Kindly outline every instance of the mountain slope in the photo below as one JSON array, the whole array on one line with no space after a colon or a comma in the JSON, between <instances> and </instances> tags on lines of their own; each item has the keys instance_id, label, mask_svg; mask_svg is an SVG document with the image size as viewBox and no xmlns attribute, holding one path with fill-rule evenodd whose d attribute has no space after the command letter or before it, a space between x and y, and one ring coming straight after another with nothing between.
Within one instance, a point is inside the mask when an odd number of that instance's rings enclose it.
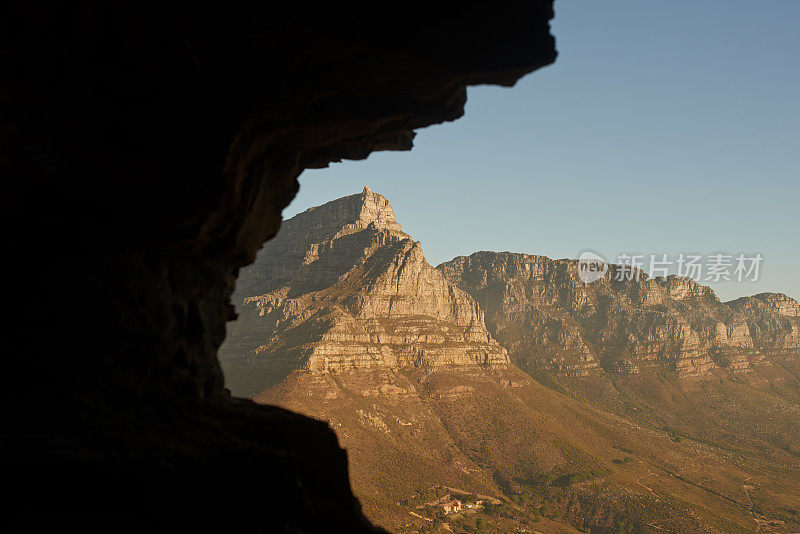
<instances>
[{"instance_id":1,"label":"mountain slope","mask_svg":"<svg viewBox=\"0 0 800 534\"><path fill-rule=\"evenodd\" d=\"M796 465L800 454L800 382L797 374L800 357L797 341L800 309L795 301L780 294L760 294L723 304L710 288L676 277L650 279L643 272L640 280L615 281L615 265L603 279L586 285L579 280L576 261L508 253L480 252L438 266L449 280L475 297L485 310L488 329L509 352L511 361L544 383L568 395L621 416L644 427L665 430L677 440L691 439L734 455L741 466L774 480L784 476L781 466ZM781 520L796 518L797 509L766 499L762 506L775 506L772 513ZM795 481L798 473L789 471Z\"/></svg>"},{"instance_id":2,"label":"mountain slope","mask_svg":"<svg viewBox=\"0 0 800 534\"><path fill-rule=\"evenodd\" d=\"M220 354L228 386L237 395L252 395L257 402L275 404L328 421L349 453L352 484L370 519L394 531L444 530L434 504L450 494L489 502L443 518L455 532L539 530L556 532L608 528L646 532L745 532L757 525L779 531L800 527L800 455L791 437L797 426L796 378L783 362L793 359L783 332L795 319L773 319L769 309L792 310L791 304L767 297L726 306L705 287L679 280L585 286L575 282L574 262L521 255L481 253L434 268L426 263L419 244L403 232L385 198L366 190L328 203L287 220L278 236L264 247L254 265L242 271L236 293L239 320L232 324ZM781 346L766 354L767 340ZM751 428L736 433L745 420Z\"/></svg>"},{"instance_id":3,"label":"mountain slope","mask_svg":"<svg viewBox=\"0 0 800 534\"><path fill-rule=\"evenodd\" d=\"M279 235L263 247L255 264L243 272L235 298L240 299L239 320L229 325L229 337L219 352L229 387L236 394L249 395L283 379L291 370L332 371L378 368L434 368L442 366L494 366L507 364L507 352L492 339L484 325L482 310L471 297L445 280L442 274L425 261L420 245L402 231L387 200L365 188L364 192L314 208L285 222Z\"/></svg>"}]
</instances>

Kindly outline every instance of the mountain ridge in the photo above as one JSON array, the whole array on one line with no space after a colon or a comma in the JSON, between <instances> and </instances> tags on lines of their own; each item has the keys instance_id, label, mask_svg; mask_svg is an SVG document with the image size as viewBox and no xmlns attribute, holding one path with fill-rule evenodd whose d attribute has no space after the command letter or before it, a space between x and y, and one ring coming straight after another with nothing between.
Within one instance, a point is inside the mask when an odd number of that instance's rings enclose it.
<instances>
[{"instance_id":1,"label":"mountain ridge","mask_svg":"<svg viewBox=\"0 0 800 534\"><path fill-rule=\"evenodd\" d=\"M566 374L581 375L600 365L607 371L638 373L641 367L662 367L686 377L700 378L716 367L735 372L747 370L754 359L774 355L776 350L797 348L798 310L796 301L783 294L767 293L723 303L710 288L687 278L651 278L643 272L638 280L617 281L615 275L620 266L612 265L604 278L589 284L580 282L576 260L553 260L544 256L483 251L467 256L461 256L437 266L449 280L475 297L486 311L495 336L510 350L509 343L520 344L519 350L541 353L543 361L527 362L551 371L563 367ZM574 357L569 361L564 352L572 352ZM619 331L624 331L626 339L619 339ZM514 327L523 329L524 333L514 331Z\"/></svg>"},{"instance_id":2,"label":"mountain ridge","mask_svg":"<svg viewBox=\"0 0 800 534\"><path fill-rule=\"evenodd\" d=\"M230 325L229 339L238 341L235 347L230 342L220 350L221 359L231 377L247 375L249 369L273 367L275 358L282 358L281 372L304 368L319 371L383 366L394 367L433 367L445 365L504 365L508 361L506 351L497 344L485 328L483 312L471 297L445 280L442 274L426 262L419 243L403 232L385 198L365 188L361 194L348 196L307 211L287 221L281 233L265 245L253 266L242 274L241 289L237 289L239 321ZM233 377L234 392L241 392ZM270 335L257 337L268 330Z\"/></svg>"},{"instance_id":3,"label":"mountain ridge","mask_svg":"<svg viewBox=\"0 0 800 534\"><path fill-rule=\"evenodd\" d=\"M790 503L800 498L800 448L792 437L800 433L800 367L796 349L797 303L782 294L761 294L723 304L710 288L678 277L613 282L614 265L604 279L588 285L578 280L577 260L552 260L543 256L483 251L432 267L425 260L420 244L402 230L386 198L365 188L362 193L337 199L292 217L241 275L235 295L239 319L230 325L220 356L228 387L237 395L250 396L258 403L273 404L327 421L350 456L352 484L368 518L395 532L444 531L426 496L441 486L489 496L502 504L500 514L481 508L446 519L455 532L478 532L487 522L500 533L532 528L545 532L599 530L709 532L747 531L754 523L779 532L800 526L800 509Z\"/></svg>"}]
</instances>

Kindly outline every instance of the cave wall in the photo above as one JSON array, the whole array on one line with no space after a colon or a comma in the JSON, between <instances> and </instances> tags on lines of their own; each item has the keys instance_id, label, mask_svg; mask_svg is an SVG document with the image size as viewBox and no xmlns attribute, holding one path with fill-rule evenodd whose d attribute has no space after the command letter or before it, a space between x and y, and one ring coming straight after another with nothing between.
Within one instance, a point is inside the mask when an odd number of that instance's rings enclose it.
<instances>
[{"instance_id":1,"label":"cave wall","mask_svg":"<svg viewBox=\"0 0 800 534\"><path fill-rule=\"evenodd\" d=\"M3 396L9 424L3 434L3 458L10 483L20 489L5 518L30 524L73 521L100 528L109 517L135 524L240 524L248 529L271 531L263 516L287 531L369 531L346 479L346 457L326 425L277 409L256 406L227 396L216 356L228 320L235 318L229 300L237 273L278 230L281 211L297 193L300 172L343 159L362 159L375 150L410 150L415 129L461 117L469 84L507 84L556 59L551 33L552 0L482 6L353 4L318 7L267 4L184 8L153 3L18 3L5 8L0 35L0 164L5 188L1 211L7 235L10 324ZM88 490L74 491L76 479L88 483ZM44 502L52 514L35 513Z\"/></svg>"}]
</instances>

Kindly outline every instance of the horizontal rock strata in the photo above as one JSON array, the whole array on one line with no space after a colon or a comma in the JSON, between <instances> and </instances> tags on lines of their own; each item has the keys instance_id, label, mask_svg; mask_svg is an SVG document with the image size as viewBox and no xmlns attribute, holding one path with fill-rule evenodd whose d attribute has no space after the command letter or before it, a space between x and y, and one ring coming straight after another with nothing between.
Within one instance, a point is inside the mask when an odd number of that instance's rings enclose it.
<instances>
[{"instance_id":1,"label":"horizontal rock strata","mask_svg":"<svg viewBox=\"0 0 800 534\"><path fill-rule=\"evenodd\" d=\"M438 267L451 282L475 297L487 314L487 324L492 334L510 353L514 361L526 369L553 372L563 376L581 377L598 370L623 374L638 373L645 369L674 371L679 377L696 378L707 376L712 369L721 368L733 373L747 371L751 362L761 359L765 351L770 353L790 351L798 346L798 304L785 295L763 294L726 304L720 301L711 289L686 278L649 278L644 272L639 279L616 281L616 265L599 281L587 285L580 281L576 260L553 260L545 257L511 253L478 252L468 257L459 257Z\"/></svg>"},{"instance_id":2,"label":"horizontal rock strata","mask_svg":"<svg viewBox=\"0 0 800 534\"><path fill-rule=\"evenodd\" d=\"M322 372L389 367L433 369L444 366L494 366L507 364L507 352L495 342L485 327L483 312L473 298L447 281L441 273L426 262L420 244L402 231L386 198L365 188L361 194L345 197L311 209L285 222L278 236L261 250L254 265L243 270L234 298L239 304L239 320L231 324L227 341L219 353L233 392L258 392L295 369Z\"/></svg>"}]
</instances>

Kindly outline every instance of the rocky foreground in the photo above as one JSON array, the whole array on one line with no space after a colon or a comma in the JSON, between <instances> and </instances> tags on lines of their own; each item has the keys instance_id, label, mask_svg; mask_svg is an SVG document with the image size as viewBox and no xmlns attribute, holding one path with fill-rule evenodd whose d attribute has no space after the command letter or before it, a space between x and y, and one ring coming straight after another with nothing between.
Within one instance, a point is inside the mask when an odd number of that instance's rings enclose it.
<instances>
[{"instance_id":1,"label":"rocky foreground","mask_svg":"<svg viewBox=\"0 0 800 534\"><path fill-rule=\"evenodd\" d=\"M795 439L800 433L800 306L786 295L766 293L723 303L710 288L679 277L614 281L614 266L604 279L588 285L579 281L576 261L510 253L480 252L433 267L426 262L419 243L403 231L385 197L365 190L311 209L284 222L279 234L264 246L253 265L241 272L234 299L240 319L228 325L228 335L219 355L231 392L327 420L350 455L352 484L370 519L396 532L440 529L424 496L447 487L489 496L505 504L504 512L490 514L482 509L447 518L449 530L478 533L487 523L499 532L603 528L687 532L771 531L790 532L800 529L800 447Z\"/></svg>"}]
</instances>

